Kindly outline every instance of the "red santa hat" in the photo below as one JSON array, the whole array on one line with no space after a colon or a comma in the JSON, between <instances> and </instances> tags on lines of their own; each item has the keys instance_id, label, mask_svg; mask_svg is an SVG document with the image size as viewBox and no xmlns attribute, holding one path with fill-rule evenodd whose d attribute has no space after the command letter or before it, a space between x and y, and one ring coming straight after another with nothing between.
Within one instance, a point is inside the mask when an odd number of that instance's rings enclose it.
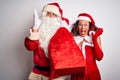
<instances>
[{"instance_id":1,"label":"red santa hat","mask_svg":"<svg viewBox=\"0 0 120 80\"><path fill-rule=\"evenodd\" d=\"M78 19L76 20L86 20L90 22L94 25L95 25L95 22L91 15L87 13L82 13L78 15Z\"/></svg>"},{"instance_id":2,"label":"red santa hat","mask_svg":"<svg viewBox=\"0 0 120 80\"><path fill-rule=\"evenodd\" d=\"M56 15L61 17L63 13L63 12L58 3L56 2L52 3L48 3L47 5L45 5L42 11L45 12L51 12L55 14L56 14Z\"/></svg>"},{"instance_id":3,"label":"red santa hat","mask_svg":"<svg viewBox=\"0 0 120 80\"><path fill-rule=\"evenodd\" d=\"M69 19L68 19L64 17L62 17L62 21L64 21L68 26L69 24Z\"/></svg>"},{"instance_id":4,"label":"red santa hat","mask_svg":"<svg viewBox=\"0 0 120 80\"><path fill-rule=\"evenodd\" d=\"M62 21L61 26L63 27L67 27L69 24L69 19L68 19L64 17L62 17Z\"/></svg>"}]
</instances>

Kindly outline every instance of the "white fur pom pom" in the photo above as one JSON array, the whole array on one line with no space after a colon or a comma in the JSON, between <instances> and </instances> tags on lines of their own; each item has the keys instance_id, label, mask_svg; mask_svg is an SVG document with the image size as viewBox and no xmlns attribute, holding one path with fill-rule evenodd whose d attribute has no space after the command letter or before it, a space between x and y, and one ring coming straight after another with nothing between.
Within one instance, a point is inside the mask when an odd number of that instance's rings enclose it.
<instances>
[{"instance_id":1,"label":"white fur pom pom","mask_svg":"<svg viewBox=\"0 0 120 80\"><path fill-rule=\"evenodd\" d=\"M95 34L95 31L90 31L89 34L92 38L92 33Z\"/></svg>"}]
</instances>

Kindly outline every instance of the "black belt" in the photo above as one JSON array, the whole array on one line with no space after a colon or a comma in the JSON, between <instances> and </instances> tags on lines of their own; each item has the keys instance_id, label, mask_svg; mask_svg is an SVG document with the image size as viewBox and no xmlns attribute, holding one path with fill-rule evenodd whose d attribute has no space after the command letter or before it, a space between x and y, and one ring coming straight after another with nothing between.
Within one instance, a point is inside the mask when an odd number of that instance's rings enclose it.
<instances>
[{"instance_id":1,"label":"black belt","mask_svg":"<svg viewBox=\"0 0 120 80\"><path fill-rule=\"evenodd\" d=\"M35 68L41 71L48 71L46 72L50 71L50 67L42 67L38 65L34 65L34 69Z\"/></svg>"}]
</instances>

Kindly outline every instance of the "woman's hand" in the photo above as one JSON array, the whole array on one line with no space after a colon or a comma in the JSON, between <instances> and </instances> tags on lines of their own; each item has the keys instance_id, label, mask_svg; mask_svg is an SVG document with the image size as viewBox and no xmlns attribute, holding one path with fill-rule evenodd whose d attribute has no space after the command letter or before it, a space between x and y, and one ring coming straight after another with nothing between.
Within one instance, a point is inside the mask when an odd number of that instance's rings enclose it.
<instances>
[{"instance_id":1,"label":"woman's hand","mask_svg":"<svg viewBox=\"0 0 120 80\"><path fill-rule=\"evenodd\" d=\"M95 32L97 33L91 33L91 34L93 41L96 40L97 40L97 39L103 32L103 28L97 28L99 29Z\"/></svg>"}]
</instances>

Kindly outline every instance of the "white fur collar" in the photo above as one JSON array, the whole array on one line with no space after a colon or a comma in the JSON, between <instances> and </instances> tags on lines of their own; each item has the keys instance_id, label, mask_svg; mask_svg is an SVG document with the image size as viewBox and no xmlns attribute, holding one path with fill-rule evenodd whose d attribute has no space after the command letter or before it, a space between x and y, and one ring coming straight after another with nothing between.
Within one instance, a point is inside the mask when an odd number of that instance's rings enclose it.
<instances>
[{"instance_id":1,"label":"white fur collar","mask_svg":"<svg viewBox=\"0 0 120 80\"><path fill-rule=\"evenodd\" d=\"M78 36L74 37L77 44L78 44L85 39L86 41L87 42L83 42L81 49L84 56L85 59L86 57L85 53L86 55L85 51L85 47L86 45L91 46L93 46L92 39L90 36L80 37L82 36Z\"/></svg>"},{"instance_id":2,"label":"white fur collar","mask_svg":"<svg viewBox=\"0 0 120 80\"><path fill-rule=\"evenodd\" d=\"M92 38L90 36L80 37L82 36L78 36L74 37L77 44L84 40L84 38L87 42L91 43L92 42Z\"/></svg>"}]
</instances>

